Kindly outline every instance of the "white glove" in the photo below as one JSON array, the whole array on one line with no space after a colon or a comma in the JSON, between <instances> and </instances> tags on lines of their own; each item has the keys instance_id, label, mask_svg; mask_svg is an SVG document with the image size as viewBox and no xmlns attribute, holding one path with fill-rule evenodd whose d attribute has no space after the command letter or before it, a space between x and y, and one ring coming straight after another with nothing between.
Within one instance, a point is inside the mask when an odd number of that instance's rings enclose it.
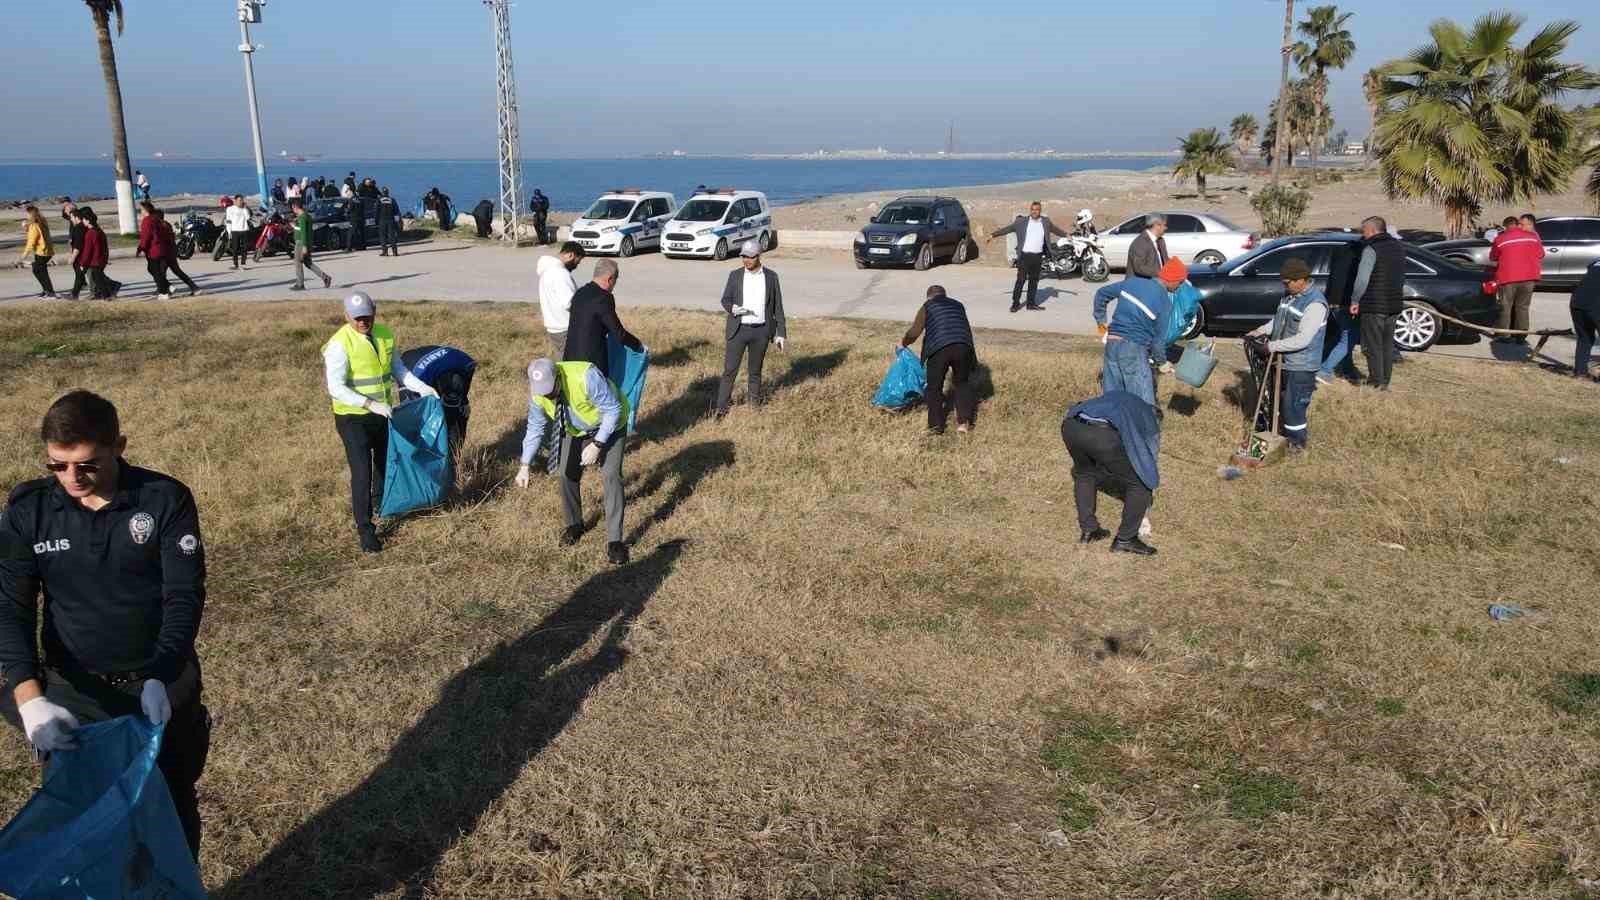
<instances>
[{"instance_id":1,"label":"white glove","mask_svg":"<svg viewBox=\"0 0 1600 900\"><path fill-rule=\"evenodd\" d=\"M151 723L158 726L163 725L171 719L171 707L168 692L163 682L157 679L149 679L144 682L141 694L141 707L144 714Z\"/></svg>"},{"instance_id":2,"label":"white glove","mask_svg":"<svg viewBox=\"0 0 1600 900\"><path fill-rule=\"evenodd\" d=\"M731 310L732 315L741 317L748 314L749 310L741 305L735 305Z\"/></svg>"},{"instance_id":3,"label":"white glove","mask_svg":"<svg viewBox=\"0 0 1600 900\"><path fill-rule=\"evenodd\" d=\"M515 478L515 483L518 488L525 488L528 486L530 477L530 466L523 465L519 467L518 473Z\"/></svg>"},{"instance_id":4,"label":"white glove","mask_svg":"<svg viewBox=\"0 0 1600 900\"><path fill-rule=\"evenodd\" d=\"M422 385L417 392L421 397L428 397L439 398L439 393L433 387L426 385Z\"/></svg>"},{"instance_id":5,"label":"white glove","mask_svg":"<svg viewBox=\"0 0 1600 900\"><path fill-rule=\"evenodd\" d=\"M387 419L392 417L392 409L388 404L376 401L370 401L367 406L368 411L382 416Z\"/></svg>"},{"instance_id":6,"label":"white glove","mask_svg":"<svg viewBox=\"0 0 1600 900\"><path fill-rule=\"evenodd\" d=\"M76 744L71 732L79 726L78 720L68 710L40 696L21 705L18 710L26 735L37 751L44 753L74 749Z\"/></svg>"},{"instance_id":7,"label":"white glove","mask_svg":"<svg viewBox=\"0 0 1600 900\"><path fill-rule=\"evenodd\" d=\"M586 467L591 466L598 462L601 454L601 445L593 441L589 441L582 452L580 460L582 465Z\"/></svg>"},{"instance_id":8,"label":"white glove","mask_svg":"<svg viewBox=\"0 0 1600 900\"><path fill-rule=\"evenodd\" d=\"M786 345L786 338L782 336L775 337L775 342L780 351L784 350Z\"/></svg>"}]
</instances>

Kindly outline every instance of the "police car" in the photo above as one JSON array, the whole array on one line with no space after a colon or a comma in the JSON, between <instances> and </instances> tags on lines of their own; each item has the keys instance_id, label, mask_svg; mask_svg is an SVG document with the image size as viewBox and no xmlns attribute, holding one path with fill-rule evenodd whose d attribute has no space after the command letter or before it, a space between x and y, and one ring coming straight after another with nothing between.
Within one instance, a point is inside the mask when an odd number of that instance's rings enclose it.
<instances>
[{"instance_id":1,"label":"police car","mask_svg":"<svg viewBox=\"0 0 1600 900\"><path fill-rule=\"evenodd\" d=\"M718 260L728 259L746 240L756 240L764 252L776 248L778 238L767 199L763 193L726 188L698 192L676 212L666 226L662 249L663 254L672 257L708 257Z\"/></svg>"},{"instance_id":2,"label":"police car","mask_svg":"<svg viewBox=\"0 0 1600 900\"><path fill-rule=\"evenodd\" d=\"M659 246L666 223L677 206L674 194L628 188L602 194L585 213L572 224L571 237L590 254L614 254L628 258L639 250Z\"/></svg>"}]
</instances>

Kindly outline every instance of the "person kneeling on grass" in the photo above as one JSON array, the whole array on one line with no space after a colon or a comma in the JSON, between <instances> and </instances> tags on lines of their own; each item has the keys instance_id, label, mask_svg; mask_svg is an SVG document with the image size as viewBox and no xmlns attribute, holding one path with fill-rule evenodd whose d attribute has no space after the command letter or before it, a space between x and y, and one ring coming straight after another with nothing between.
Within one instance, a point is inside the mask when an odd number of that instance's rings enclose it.
<instances>
[{"instance_id":1,"label":"person kneeling on grass","mask_svg":"<svg viewBox=\"0 0 1600 900\"><path fill-rule=\"evenodd\" d=\"M1096 514L1098 491L1101 487L1123 494L1124 506L1119 527L1109 549L1144 556L1154 555L1157 551L1139 537L1140 524L1151 505L1159 480L1157 462L1160 437L1160 417L1156 408L1131 392L1115 390L1069 408L1061 426L1062 438L1073 461L1074 498L1080 527L1080 544L1090 544L1113 536L1099 524Z\"/></svg>"},{"instance_id":2,"label":"person kneeling on grass","mask_svg":"<svg viewBox=\"0 0 1600 900\"><path fill-rule=\"evenodd\" d=\"M619 389L591 363L579 361L556 363L544 357L529 364L527 372L530 392L529 415L515 484L520 488L528 487L531 465L544 440L549 422L565 428L558 453L552 447L548 472L562 471L560 491L566 525L559 542L564 546L574 546L583 534L580 482L583 468L599 464L602 472L609 562L620 565L628 562L628 550L623 541L624 496L622 473L628 403Z\"/></svg>"},{"instance_id":3,"label":"person kneeling on grass","mask_svg":"<svg viewBox=\"0 0 1600 900\"><path fill-rule=\"evenodd\" d=\"M1303 452L1308 442L1307 414L1320 368L1325 329L1328 316L1328 302L1322 291L1313 285L1310 269L1305 260L1295 257L1284 262L1279 276L1286 290L1272 321L1251 332L1251 336L1265 336L1270 339L1264 344L1257 342L1251 345L1268 354L1282 354L1283 389L1280 395L1282 432L1292 452Z\"/></svg>"},{"instance_id":4,"label":"person kneeling on grass","mask_svg":"<svg viewBox=\"0 0 1600 900\"><path fill-rule=\"evenodd\" d=\"M922 338L922 359L927 369L927 408L929 433L945 433L948 410L944 386L946 371L950 373L958 433L968 433L975 413L975 400L971 378L976 365L975 346L971 327L963 303L947 296L943 286L933 285L927 289L927 298L904 336L894 349L896 354Z\"/></svg>"}]
</instances>

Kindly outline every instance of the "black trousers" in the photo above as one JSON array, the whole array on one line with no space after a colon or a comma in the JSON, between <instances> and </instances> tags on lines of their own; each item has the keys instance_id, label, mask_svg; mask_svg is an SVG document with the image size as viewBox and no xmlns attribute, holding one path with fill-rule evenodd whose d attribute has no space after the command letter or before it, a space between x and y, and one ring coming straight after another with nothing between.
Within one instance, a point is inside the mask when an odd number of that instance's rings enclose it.
<instances>
[{"instance_id":1,"label":"black trousers","mask_svg":"<svg viewBox=\"0 0 1600 900\"><path fill-rule=\"evenodd\" d=\"M754 407L762 402L762 372L765 354L769 344L770 322L759 325L741 325L726 345L724 370L719 386L717 408L719 412L726 413L730 405L734 381L744 357L748 350L748 391L747 402Z\"/></svg>"},{"instance_id":2,"label":"black trousers","mask_svg":"<svg viewBox=\"0 0 1600 900\"><path fill-rule=\"evenodd\" d=\"M398 243L399 226L396 222L380 223L380 232L379 236L382 252L398 255Z\"/></svg>"},{"instance_id":3,"label":"black trousers","mask_svg":"<svg viewBox=\"0 0 1600 900\"><path fill-rule=\"evenodd\" d=\"M972 423L975 409L975 399L971 378L975 364L975 353L970 345L963 343L945 346L926 359L928 428L942 431L946 426L948 406L945 389L946 372L950 374L951 386L958 425Z\"/></svg>"},{"instance_id":4,"label":"black trousers","mask_svg":"<svg viewBox=\"0 0 1600 900\"><path fill-rule=\"evenodd\" d=\"M122 284L109 278L105 273L105 267L99 267L91 267L87 270L88 276L88 281L94 299L113 299Z\"/></svg>"},{"instance_id":5,"label":"black trousers","mask_svg":"<svg viewBox=\"0 0 1600 900\"><path fill-rule=\"evenodd\" d=\"M1359 314L1362 349L1368 366L1368 385L1385 389L1389 386L1394 362L1398 352L1394 337L1394 332L1398 316L1367 312L1363 310Z\"/></svg>"},{"instance_id":6,"label":"black trousers","mask_svg":"<svg viewBox=\"0 0 1600 900\"><path fill-rule=\"evenodd\" d=\"M491 219L486 216L473 215L474 218L478 237L483 238L490 237L492 233L491 228Z\"/></svg>"},{"instance_id":7,"label":"black trousers","mask_svg":"<svg viewBox=\"0 0 1600 900\"><path fill-rule=\"evenodd\" d=\"M201 682L198 662L192 662L177 682L167 686L173 714L165 728L157 762L169 790L193 858L199 859L201 828L196 784L203 772L210 747L211 720L202 700ZM142 715L140 697L144 683L140 679L117 687L80 668L46 668L42 681L46 698L70 711L83 725L129 715ZM0 716L20 729L21 725L12 690L6 689L0 699Z\"/></svg>"},{"instance_id":8,"label":"black trousers","mask_svg":"<svg viewBox=\"0 0 1600 900\"><path fill-rule=\"evenodd\" d=\"M1080 529L1086 532L1100 527L1096 512L1098 490L1103 487L1113 494L1122 494L1124 501L1123 514L1115 537L1119 540L1131 540L1137 537L1142 520L1151 506L1153 495L1137 475L1116 428L1089 424L1069 417L1062 424L1062 438L1073 461L1074 495Z\"/></svg>"},{"instance_id":9,"label":"black trousers","mask_svg":"<svg viewBox=\"0 0 1600 900\"><path fill-rule=\"evenodd\" d=\"M55 293L49 271L50 257L43 257L35 256L32 262L32 272L39 283L44 293L51 294Z\"/></svg>"},{"instance_id":10,"label":"black trousers","mask_svg":"<svg viewBox=\"0 0 1600 900\"><path fill-rule=\"evenodd\" d=\"M345 235L345 250L348 252L366 249L366 238L364 226L357 223L351 223Z\"/></svg>"},{"instance_id":11,"label":"black trousers","mask_svg":"<svg viewBox=\"0 0 1600 900\"><path fill-rule=\"evenodd\" d=\"M388 434L388 419L374 412L360 415L335 415L336 427L344 445L351 476L351 499L353 522L358 532L371 532L374 527L372 523L374 484L381 495L385 475Z\"/></svg>"},{"instance_id":12,"label":"black trousers","mask_svg":"<svg viewBox=\"0 0 1600 900\"><path fill-rule=\"evenodd\" d=\"M1038 287L1044 254L1019 252L1016 266L1017 274L1014 286L1012 303L1013 307L1019 304L1025 282L1027 287L1027 306L1036 306Z\"/></svg>"},{"instance_id":13,"label":"black trousers","mask_svg":"<svg viewBox=\"0 0 1600 900\"><path fill-rule=\"evenodd\" d=\"M74 262L72 266L74 274L74 283L71 291L71 295L76 298L80 295L87 283L87 270L83 267Z\"/></svg>"},{"instance_id":14,"label":"black trousers","mask_svg":"<svg viewBox=\"0 0 1600 900\"><path fill-rule=\"evenodd\" d=\"M538 241L541 244L547 243L548 239L546 234L547 214L540 212L535 212L535 228Z\"/></svg>"},{"instance_id":15,"label":"black trousers","mask_svg":"<svg viewBox=\"0 0 1600 900\"><path fill-rule=\"evenodd\" d=\"M244 264L247 257L253 248L249 241L249 234L246 230L242 232L229 232L231 254L233 266L238 267Z\"/></svg>"},{"instance_id":16,"label":"black trousers","mask_svg":"<svg viewBox=\"0 0 1600 900\"><path fill-rule=\"evenodd\" d=\"M1597 333L1600 329L1600 318L1587 310L1576 307L1569 307L1577 345L1574 364L1575 374L1586 377L1589 373L1589 363L1592 350L1596 342Z\"/></svg>"}]
</instances>

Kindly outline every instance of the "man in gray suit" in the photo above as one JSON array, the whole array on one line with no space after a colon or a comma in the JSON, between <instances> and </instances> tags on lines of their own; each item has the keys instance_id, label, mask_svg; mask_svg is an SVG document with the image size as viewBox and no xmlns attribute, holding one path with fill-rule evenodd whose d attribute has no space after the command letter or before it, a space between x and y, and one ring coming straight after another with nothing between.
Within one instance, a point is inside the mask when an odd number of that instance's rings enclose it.
<instances>
[{"instance_id":1,"label":"man in gray suit","mask_svg":"<svg viewBox=\"0 0 1600 900\"><path fill-rule=\"evenodd\" d=\"M1154 278L1170 257L1163 236L1168 228L1166 216L1159 214L1153 214L1146 217L1146 228L1132 243L1129 250L1127 269L1127 274L1147 278Z\"/></svg>"},{"instance_id":2,"label":"man in gray suit","mask_svg":"<svg viewBox=\"0 0 1600 900\"><path fill-rule=\"evenodd\" d=\"M1029 217L1017 216L1012 224L994 231L986 243L1005 234L1014 234L1017 243L1016 278L1010 312L1014 313L1023 307L1021 300L1024 283L1028 284L1026 308L1032 310L1043 309L1037 303L1037 291L1042 263L1050 236L1068 237L1068 233L1053 224L1049 218L1043 216L1041 203L1036 201L1031 204Z\"/></svg>"},{"instance_id":3,"label":"man in gray suit","mask_svg":"<svg viewBox=\"0 0 1600 900\"><path fill-rule=\"evenodd\" d=\"M753 240L744 242L741 250L742 270L731 271L720 303L728 314L725 330L725 365L718 392L716 417L720 419L728 413L734 381L744 357L748 351L748 401L753 407L762 403L762 368L768 343L775 343L781 351L786 348L786 326L780 284L776 273L762 265L759 245Z\"/></svg>"}]
</instances>

